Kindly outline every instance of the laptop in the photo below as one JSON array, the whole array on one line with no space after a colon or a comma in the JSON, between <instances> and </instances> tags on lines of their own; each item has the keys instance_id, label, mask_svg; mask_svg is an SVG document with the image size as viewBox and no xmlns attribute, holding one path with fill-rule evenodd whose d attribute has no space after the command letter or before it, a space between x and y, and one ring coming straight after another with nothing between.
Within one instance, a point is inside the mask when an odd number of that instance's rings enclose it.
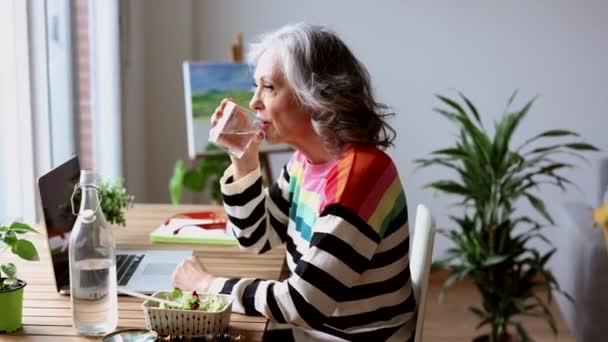
<instances>
[{"instance_id":1,"label":"laptop","mask_svg":"<svg viewBox=\"0 0 608 342\"><path fill-rule=\"evenodd\" d=\"M68 295L70 290L68 248L70 237L70 233L77 218L72 213L70 200L75 184L79 182L80 168L78 157L74 157L39 178L38 183L43 211L56 286L59 293ZM171 277L173 272L181 260L192 255L192 251L180 250L116 250L116 270L118 287L142 293L149 294L162 290L172 290ZM86 276L80 280L86 282Z\"/></svg>"}]
</instances>

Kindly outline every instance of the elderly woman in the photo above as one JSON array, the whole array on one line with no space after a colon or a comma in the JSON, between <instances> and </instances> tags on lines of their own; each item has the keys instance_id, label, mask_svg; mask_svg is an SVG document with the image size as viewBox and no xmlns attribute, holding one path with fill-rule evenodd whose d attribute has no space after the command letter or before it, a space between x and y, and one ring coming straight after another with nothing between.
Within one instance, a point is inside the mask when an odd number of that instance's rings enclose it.
<instances>
[{"instance_id":1,"label":"elderly woman","mask_svg":"<svg viewBox=\"0 0 608 342\"><path fill-rule=\"evenodd\" d=\"M374 99L368 73L340 38L323 27L300 24L282 28L265 36L252 47L250 58L255 68L254 76L255 90L250 106L264 123L264 128L241 158L232 157L232 163L221 180L225 211L241 247L256 253L262 253L285 243L290 276L283 281L215 277L195 258L186 259L173 274L173 285L181 289L230 294L235 298L234 311L265 316L271 321L265 340L289 341L332 340L365 341L413 341L416 305L410 281L408 252L409 240L405 194L394 163L382 150L392 144L396 132L385 122L387 107ZM275 183L265 190L262 185L258 153L260 144L264 138L270 143L287 143L296 150ZM213 125L225 106L225 100L211 119Z\"/></svg>"}]
</instances>

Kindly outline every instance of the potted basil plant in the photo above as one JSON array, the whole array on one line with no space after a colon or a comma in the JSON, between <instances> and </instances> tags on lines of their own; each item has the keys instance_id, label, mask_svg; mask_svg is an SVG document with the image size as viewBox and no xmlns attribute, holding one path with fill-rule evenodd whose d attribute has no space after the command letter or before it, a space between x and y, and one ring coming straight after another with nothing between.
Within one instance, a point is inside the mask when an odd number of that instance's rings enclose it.
<instances>
[{"instance_id":1,"label":"potted basil plant","mask_svg":"<svg viewBox=\"0 0 608 342\"><path fill-rule=\"evenodd\" d=\"M23 292L26 282L17 277L17 267L12 263L9 262L5 263L0 263L0 307L0 331L10 332L19 329L22 324ZM14 222L8 226L0 226L0 242L2 242L0 249L0 255L10 249L12 253L26 260L33 261L38 261L39 257L38 253L34 245L28 240L18 237L28 232L38 233L35 229L24 223L18 222Z\"/></svg>"}]
</instances>

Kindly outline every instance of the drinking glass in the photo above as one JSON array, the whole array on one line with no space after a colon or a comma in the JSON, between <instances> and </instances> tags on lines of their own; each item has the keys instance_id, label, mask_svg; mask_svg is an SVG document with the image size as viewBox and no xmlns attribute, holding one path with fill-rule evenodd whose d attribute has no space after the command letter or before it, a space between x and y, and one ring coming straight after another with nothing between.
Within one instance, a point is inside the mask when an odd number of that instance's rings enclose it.
<instances>
[{"instance_id":1,"label":"drinking glass","mask_svg":"<svg viewBox=\"0 0 608 342\"><path fill-rule=\"evenodd\" d=\"M263 127L263 122L255 117L255 115L237 105L233 102L229 101L225 105L224 109L215 126L210 129L208 141L222 148L237 158L241 158L255 137L257 133Z\"/></svg>"}]
</instances>

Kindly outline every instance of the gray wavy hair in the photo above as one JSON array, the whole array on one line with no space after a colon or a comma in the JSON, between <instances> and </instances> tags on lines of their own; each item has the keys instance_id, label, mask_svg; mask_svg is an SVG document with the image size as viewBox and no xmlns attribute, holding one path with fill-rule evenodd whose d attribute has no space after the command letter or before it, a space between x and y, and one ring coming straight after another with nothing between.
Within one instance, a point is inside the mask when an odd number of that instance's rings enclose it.
<instances>
[{"instance_id":1,"label":"gray wavy hair","mask_svg":"<svg viewBox=\"0 0 608 342\"><path fill-rule=\"evenodd\" d=\"M392 146L396 135L395 131L385 120L394 113L387 113L388 107L374 99L368 70L356 58L342 40L325 27L300 23L283 27L278 30L262 36L257 43L252 44L248 56L248 62L255 66L259 58L267 49L272 49L278 56L284 77L294 90L297 97L303 106L310 110L313 128L324 140L326 148L333 152L340 152L350 145L370 145L385 148Z\"/></svg>"}]
</instances>

